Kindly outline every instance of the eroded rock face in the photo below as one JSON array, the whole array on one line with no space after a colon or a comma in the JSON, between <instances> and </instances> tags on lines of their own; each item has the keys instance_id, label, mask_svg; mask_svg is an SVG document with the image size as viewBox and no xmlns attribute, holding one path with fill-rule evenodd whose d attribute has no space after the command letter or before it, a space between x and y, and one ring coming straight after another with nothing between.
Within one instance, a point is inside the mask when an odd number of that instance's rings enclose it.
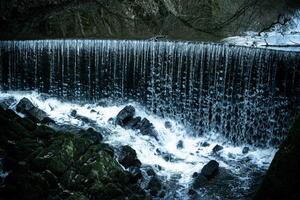
<instances>
[{"instance_id":1,"label":"eroded rock face","mask_svg":"<svg viewBox=\"0 0 300 200\"><path fill-rule=\"evenodd\" d=\"M300 181L300 172L299 168L300 164L300 118L299 115L297 120L296 120L294 125L285 141L281 144L279 149L274 158L267 172L263 181L256 194L254 198L255 200L276 199L282 200L287 199L295 200L300 198L300 193L299 189Z\"/></svg>"},{"instance_id":2,"label":"eroded rock face","mask_svg":"<svg viewBox=\"0 0 300 200\"><path fill-rule=\"evenodd\" d=\"M90 133L91 135L63 132L58 132L44 125L38 126L33 122L37 127L33 130L21 123L19 123L20 117L7 110L0 108L0 123L3 124L0 139L0 149L5 152L3 165L3 169L10 172L4 181L5 187L0 188L0 196L6 199L72 199L141 199L147 199L144 192L136 185L136 181L141 178L138 170L132 170L132 173L124 171L121 166L113 157L113 150L106 144L102 143L102 139L95 130L83 130L86 134ZM23 107L30 107L29 104Z\"/></svg>"}]
</instances>

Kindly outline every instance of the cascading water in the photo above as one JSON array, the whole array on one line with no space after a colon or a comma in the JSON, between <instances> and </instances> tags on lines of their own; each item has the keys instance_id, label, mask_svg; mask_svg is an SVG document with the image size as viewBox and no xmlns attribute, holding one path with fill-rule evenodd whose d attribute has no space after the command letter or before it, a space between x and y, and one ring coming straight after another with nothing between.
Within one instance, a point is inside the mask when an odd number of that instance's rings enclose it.
<instances>
[{"instance_id":1,"label":"cascading water","mask_svg":"<svg viewBox=\"0 0 300 200\"><path fill-rule=\"evenodd\" d=\"M235 143L249 143L256 144L277 143L282 140L288 131L289 123L298 105L300 94L300 56L296 53L274 51L241 47L233 47L225 45L179 42L129 41L107 40L43 40L39 41L6 41L0 42L0 81L2 90L33 90L73 100L98 100L102 98L108 98L122 102L129 100L137 101L159 116L170 117L193 129L196 136L212 131L221 133Z\"/></svg>"},{"instance_id":2,"label":"cascading water","mask_svg":"<svg viewBox=\"0 0 300 200\"><path fill-rule=\"evenodd\" d=\"M17 100L27 97L59 124L86 128L91 126L97 129L105 128L109 133L104 135L105 141L116 147L127 144L134 148L144 166L151 165L167 185L165 199L188 199L187 192L191 185L193 173L200 171L204 164L213 159L218 160L221 168L229 170L230 176L215 181L218 183L200 191L200 199L249 199L260 173L264 173L271 161L276 150L273 145L279 143L285 136L299 106L300 88L300 53L285 52L212 44L177 42L89 40L42 40L40 41L0 41L0 100L11 97ZM147 136L143 136L136 131L124 129L111 123L109 119L115 116L128 103L134 105L139 116L146 117L152 122L158 133L158 140ZM80 115L88 118L94 123L85 123L69 115L74 108ZM216 144L220 144L225 148L217 154L210 153ZM243 154L241 149L245 146L251 147L249 154ZM171 128L164 127L167 120L172 124ZM178 141L182 141L182 149L177 149ZM202 146L207 141L210 146ZM51 94L46 96L40 93Z\"/></svg>"}]
</instances>

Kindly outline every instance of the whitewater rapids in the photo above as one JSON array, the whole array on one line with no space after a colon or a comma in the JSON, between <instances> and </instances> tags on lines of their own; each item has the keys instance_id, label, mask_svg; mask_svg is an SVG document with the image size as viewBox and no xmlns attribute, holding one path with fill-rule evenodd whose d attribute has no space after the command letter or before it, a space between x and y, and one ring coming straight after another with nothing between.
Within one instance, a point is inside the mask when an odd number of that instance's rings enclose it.
<instances>
[{"instance_id":1,"label":"whitewater rapids","mask_svg":"<svg viewBox=\"0 0 300 200\"><path fill-rule=\"evenodd\" d=\"M92 127L96 129L103 128L109 130L107 134L104 133L104 141L116 148L122 145L129 145L136 151L138 158L144 166L152 166L156 173L167 182L175 178L176 190L179 195L188 190L192 182L192 176L194 172L200 172L203 166L209 161L213 159L218 161L221 167L227 169L239 179L239 188L245 190L249 189L251 180L250 170L266 171L272 160L277 149L274 147L258 148L247 144L239 146L235 146L228 140L219 134L214 132L207 133L202 136L194 137L190 129L179 122L168 118L163 118L150 113L142 106L134 102L128 103L136 107L136 116L146 117L154 126L158 133L158 141L151 137L142 135L135 131L125 129L112 123L110 119L115 117L118 113L126 104L118 104L98 103L77 103L64 101L34 92L0 92L0 101L12 97L17 101L11 107L13 110L18 101L24 97L28 98L32 102L38 107L46 112L58 125L72 125L81 128L85 128ZM78 115L86 117L95 122L92 124L85 123L71 116L72 110L76 110ZM212 153L212 148L218 144L225 148L217 155ZM171 161L166 161L159 152L163 152L173 156ZM246 146L250 148L249 153L243 155L242 150ZM180 140L183 142L183 148L178 150L177 145ZM171 122L171 128L165 128L165 121ZM200 146L205 142L211 144L206 147Z\"/></svg>"}]
</instances>

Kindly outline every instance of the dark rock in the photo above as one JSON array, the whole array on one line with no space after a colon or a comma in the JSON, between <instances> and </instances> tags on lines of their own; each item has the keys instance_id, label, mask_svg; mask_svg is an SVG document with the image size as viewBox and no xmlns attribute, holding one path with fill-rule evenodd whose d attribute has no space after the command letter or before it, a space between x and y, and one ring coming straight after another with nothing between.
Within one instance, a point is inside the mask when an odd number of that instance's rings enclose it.
<instances>
[{"instance_id":1,"label":"dark rock","mask_svg":"<svg viewBox=\"0 0 300 200\"><path fill-rule=\"evenodd\" d=\"M158 134L154 128L153 124L146 118L144 118L140 123L140 133L143 135L147 135L153 137L157 140L158 140Z\"/></svg>"},{"instance_id":2,"label":"dark rock","mask_svg":"<svg viewBox=\"0 0 300 200\"><path fill-rule=\"evenodd\" d=\"M89 112L94 113L98 112L97 111L93 109Z\"/></svg>"},{"instance_id":3,"label":"dark rock","mask_svg":"<svg viewBox=\"0 0 300 200\"><path fill-rule=\"evenodd\" d=\"M56 133L55 132L55 131L51 128L45 125L41 125L39 126L38 126L34 132L37 137L42 138L48 138Z\"/></svg>"},{"instance_id":4,"label":"dark rock","mask_svg":"<svg viewBox=\"0 0 300 200\"><path fill-rule=\"evenodd\" d=\"M283 141L278 150L264 178L253 199L255 200L274 199L289 199L293 200L300 199L300 192L299 188L300 182L300 171L299 169L300 163L300 117L299 114L288 134L287 138Z\"/></svg>"},{"instance_id":5,"label":"dark rock","mask_svg":"<svg viewBox=\"0 0 300 200\"><path fill-rule=\"evenodd\" d=\"M130 177L130 182L132 183L136 183L141 179L143 178L142 172L141 172L140 168L136 167L131 167L130 169L129 167Z\"/></svg>"},{"instance_id":6,"label":"dark rock","mask_svg":"<svg viewBox=\"0 0 300 200\"><path fill-rule=\"evenodd\" d=\"M55 175L50 171L49 170L45 170L42 174L43 174L43 176L47 181L49 183L51 187L55 187L57 185L58 181L58 179L56 175Z\"/></svg>"},{"instance_id":7,"label":"dark rock","mask_svg":"<svg viewBox=\"0 0 300 200\"><path fill-rule=\"evenodd\" d=\"M104 190L105 194L103 196L105 197L102 199L120 199L120 197L124 196L124 192L115 184L111 183L107 183L109 184L105 185Z\"/></svg>"},{"instance_id":8,"label":"dark rock","mask_svg":"<svg viewBox=\"0 0 300 200\"><path fill-rule=\"evenodd\" d=\"M164 127L168 129L172 128L172 123L170 121L166 121L164 125L166 126Z\"/></svg>"},{"instance_id":9,"label":"dark rock","mask_svg":"<svg viewBox=\"0 0 300 200\"><path fill-rule=\"evenodd\" d=\"M196 178L199 174L198 172L194 172L192 176L192 178Z\"/></svg>"},{"instance_id":10,"label":"dark rock","mask_svg":"<svg viewBox=\"0 0 300 200\"><path fill-rule=\"evenodd\" d=\"M156 176L155 176L151 178L148 184L147 189L151 190L150 191L150 194L153 196L157 196L159 192L162 188L162 184L160 179Z\"/></svg>"},{"instance_id":11,"label":"dark rock","mask_svg":"<svg viewBox=\"0 0 300 200\"><path fill-rule=\"evenodd\" d=\"M102 139L103 141L103 136L92 128L88 128L87 130L83 130L79 131L79 133L83 139L84 138L91 140L94 144L98 144L101 143Z\"/></svg>"},{"instance_id":12,"label":"dark rock","mask_svg":"<svg viewBox=\"0 0 300 200\"><path fill-rule=\"evenodd\" d=\"M127 150L127 155L133 155L133 163L135 163L136 167L129 169L130 173L125 171L117 161L113 159L113 150L109 145L101 143L82 137L78 134L65 132L58 132L44 125L38 126L34 131L26 129L17 122L21 118L0 108L0 121L2 125L3 134L0 134L1 144L4 137L6 142L1 148L5 151L3 163L3 169L10 172L9 176L5 179L5 185L1 185L0 192L2 197L9 197L9 199L52 199L111 199L146 199L145 193L136 183L142 178L140 169L138 167L142 164L136 159L136 154L134 150ZM95 130L84 130L84 132L90 132L95 133Z\"/></svg>"},{"instance_id":13,"label":"dark rock","mask_svg":"<svg viewBox=\"0 0 300 200\"><path fill-rule=\"evenodd\" d=\"M174 155L170 153L166 152L161 152L160 154L164 160L168 162L172 162L172 161L176 160Z\"/></svg>"},{"instance_id":14,"label":"dark rock","mask_svg":"<svg viewBox=\"0 0 300 200\"><path fill-rule=\"evenodd\" d=\"M148 167L146 170L147 175L150 176L156 176L156 173L152 167Z\"/></svg>"},{"instance_id":15,"label":"dark rock","mask_svg":"<svg viewBox=\"0 0 300 200\"><path fill-rule=\"evenodd\" d=\"M22 113L27 111L30 110L35 107L30 100L26 98L22 98L17 105L16 108L18 112L22 112Z\"/></svg>"},{"instance_id":16,"label":"dark rock","mask_svg":"<svg viewBox=\"0 0 300 200\"><path fill-rule=\"evenodd\" d=\"M207 147L211 145L209 143L205 141L206 142L201 143L202 148L203 147Z\"/></svg>"},{"instance_id":17,"label":"dark rock","mask_svg":"<svg viewBox=\"0 0 300 200\"><path fill-rule=\"evenodd\" d=\"M118 114L116 117L116 124L122 126L122 127L126 126L129 121L131 121L135 114L135 108L133 106L129 105L130 106L125 106Z\"/></svg>"},{"instance_id":18,"label":"dark rock","mask_svg":"<svg viewBox=\"0 0 300 200\"><path fill-rule=\"evenodd\" d=\"M0 102L0 107L5 110L9 109L9 108L16 100L12 97L4 99L3 98Z\"/></svg>"},{"instance_id":19,"label":"dark rock","mask_svg":"<svg viewBox=\"0 0 300 200\"><path fill-rule=\"evenodd\" d=\"M16 120L19 124L20 124L25 128L30 131L32 131L36 129L37 127L36 123L33 122L33 121L26 117L22 118L21 117Z\"/></svg>"},{"instance_id":20,"label":"dark rock","mask_svg":"<svg viewBox=\"0 0 300 200\"><path fill-rule=\"evenodd\" d=\"M37 122L42 122L44 118L48 117L47 113L40 109L34 106L31 102L31 101L26 98L22 98L18 104L17 103L16 109L17 111L22 113L29 117L32 121Z\"/></svg>"},{"instance_id":21,"label":"dark rock","mask_svg":"<svg viewBox=\"0 0 300 200\"><path fill-rule=\"evenodd\" d=\"M249 147L244 147L242 151L243 154L247 154L249 151L250 150Z\"/></svg>"},{"instance_id":22,"label":"dark rock","mask_svg":"<svg viewBox=\"0 0 300 200\"><path fill-rule=\"evenodd\" d=\"M208 179L201 173L199 174L194 178L193 183L192 185L193 189L198 189L204 186L208 183Z\"/></svg>"},{"instance_id":23,"label":"dark rock","mask_svg":"<svg viewBox=\"0 0 300 200\"><path fill-rule=\"evenodd\" d=\"M130 147L131 146L126 145L121 147L121 152L118 160L125 168L134 167L139 167L141 166L141 162L138 159L135 150Z\"/></svg>"},{"instance_id":24,"label":"dark rock","mask_svg":"<svg viewBox=\"0 0 300 200\"><path fill-rule=\"evenodd\" d=\"M166 192L167 191L164 190L160 191L160 192L158 196L159 198L163 199L165 197L166 193Z\"/></svg>"},{"instance_id":25,"label":"dark rock","mask_svg":"<svg viewBox=\"0 0 300 200\"><path fill-rule=\"evenodd\" d=\"M70 114L70 116L75 117L77 116L77 111L76 110L72 110Z\"/></svg>"},{"instance_id":26,"label":"dark rock","mask_svg":"<svg viewBox=\"0 0 300 200\"><path fill-rule=\"evenodd\" d=\"M49 117L45 117L41 122L41 123L46 124L52 124L50 123L55 124L55 121Z\"/></svg>"},{"instance_id":27,"label":"dark rock","mask_svg":"<svg viewBox=\"0 0 300 200\"><path fill-rule=\"evenodd\" d=\"M183 141L181 140L179 140L177 144L177 149L183 149Z\"/></svg>"},{"instance_id":28,"label":"dark rock","mask_svg":"<svg viewBox=\"0 0 300 200\"><path fill-rule=\"evenodd\" d=\"M195 190L191 189L188 190L188 195L192 196L197 194L197 192Z\"/></svg>"},{"instance_id":29,"label":"dark rock","mask_svg":"<svg viewBox=\"0 0 300 200\"><path fill-rule=\"evenodd\" d=\"M79 115L76 115L75 117L76 119L81 121L87 124L93 124L96 122L87 117Z\"/></svg>"},{"instance_id":30,"label":"dark rock","mask_svg":"<svg viewBox=\"0 0 300 200\"><path fill-rule=\"evenodd\" d=\"M203 175L208 179L213 178L216 174L218 171L219 167L219 163L217 161L213 160L210 161L202 168L201 173Z\"/></svg>"},{"instance_id":31,"label":"dark rock","mask_svg":"<svg viewBox=\"0 0 300 200\"><path fill-rule=\"evenodd\" d=\"M133 118L130 120L129 121L126 125L126 129L127 128L135 130L140 128L141 117L137 117Z\"/></svg>"},{"instance_id":32,"label":"dark rock","mask_svg":"<svg viewBox=\"0 0 300 200\"><path fill-rule=\"evenodd\" d=\"M222 150L223 148L223 147L217 144L213 149L212 151L214 152L212 153L216 153Z\"/></svg>"}]
</instances>

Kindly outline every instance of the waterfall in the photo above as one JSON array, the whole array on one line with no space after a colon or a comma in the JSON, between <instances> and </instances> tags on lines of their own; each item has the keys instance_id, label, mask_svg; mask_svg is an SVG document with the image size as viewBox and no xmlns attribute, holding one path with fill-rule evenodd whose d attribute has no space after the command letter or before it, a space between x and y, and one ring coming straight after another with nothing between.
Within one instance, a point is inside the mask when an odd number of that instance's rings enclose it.
<instances>
[{"instance_id":1,"label":"waterfall","mask_svg":"<svg viewBox=\"0 0 300 200\"><path fill-rule=\"evenodd\" d=\"M219 132L235 143L268 144L276 144L284 138L288 131L290 123L299 107L300 87L300 54L295 52L286 52L216 44L180 42L131 41L111 40L39 40L35 41L0 41L0 87L2 91L13 90L34 90L70 100L81 100L96 101L103 98L124 102L134 100L146 106L149 110L158 115L173 118L192 128L193 132L200 135L212 131Z\"/></svg>"}]
</instances>

